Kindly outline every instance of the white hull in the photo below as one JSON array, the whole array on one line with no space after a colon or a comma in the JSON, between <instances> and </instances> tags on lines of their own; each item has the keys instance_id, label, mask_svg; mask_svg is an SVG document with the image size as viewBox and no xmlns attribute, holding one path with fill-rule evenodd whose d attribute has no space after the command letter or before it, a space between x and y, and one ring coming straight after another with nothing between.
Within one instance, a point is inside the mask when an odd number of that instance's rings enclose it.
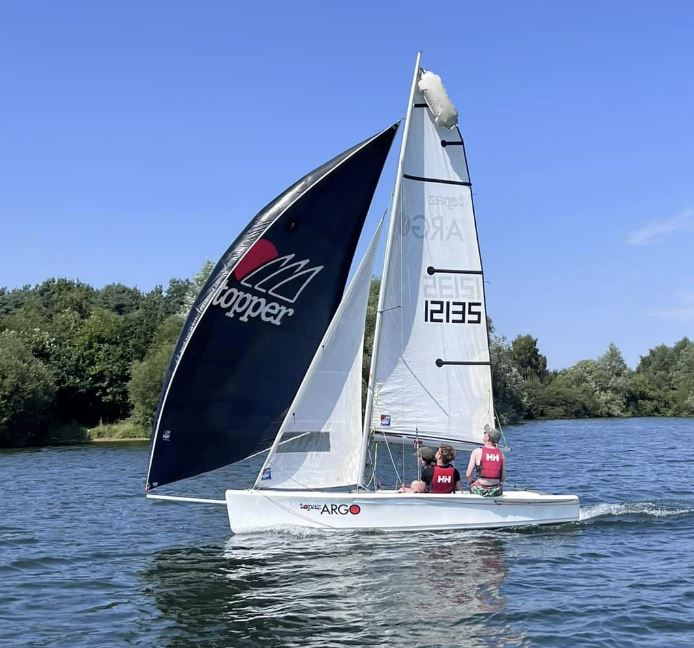
<instances>
[{"instance_id":1,"label":"white hull","mask_svg":"<svg viewBox=\"0 0 694 648\"><path fill-rule=\"evenodd\" d=\"M488 498L466 493L446 495L422 494L403 494L392 491L341 493L300 491L242 490L227 490L225 496L232 533L241 533L297 527L323 529L358 529L392 531L500 528L575 522L579 517L579 499L573 495L552 495L526 491L509 491L500 497Z\"/></svg>"}]
</instances>

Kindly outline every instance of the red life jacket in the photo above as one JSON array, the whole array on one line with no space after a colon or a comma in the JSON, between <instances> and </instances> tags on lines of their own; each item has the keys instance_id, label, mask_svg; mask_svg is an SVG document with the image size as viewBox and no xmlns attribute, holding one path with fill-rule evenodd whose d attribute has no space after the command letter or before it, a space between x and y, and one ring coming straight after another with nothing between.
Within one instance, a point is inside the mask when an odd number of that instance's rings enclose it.
<instances>
[{"instance_id":1,"label":"red life jacket","mask_svg":"<svg viewBox=\"0 0 694 648\"><path fill-rule=\"evenodd\" d=\"M444 467L435 465L430 487L430 492L439 494L444 493L450 493L455 492L455 468L451 466Z\"/></svg>"},{"instance_id":2,"label":"red life jacket","mask_svg":"<svg viewBox=\"0 0 694 648\"><path fill-rule=\"evenodd\" d=\"M483 447L478 472L480 478L499 480L501 479L504 459L503 454L499 448L493 448Z\"/></svg>"}]
</instances>

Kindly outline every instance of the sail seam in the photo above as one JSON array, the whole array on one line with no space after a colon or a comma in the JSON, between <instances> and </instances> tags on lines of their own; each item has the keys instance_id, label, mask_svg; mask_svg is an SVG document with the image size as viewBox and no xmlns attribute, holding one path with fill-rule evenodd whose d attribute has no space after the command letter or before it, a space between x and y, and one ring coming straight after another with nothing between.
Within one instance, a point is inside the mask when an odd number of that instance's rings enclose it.
<instances>
[{"instance_id":1,"label":"sail seam","mask_svg":"<svg viewBox=\"0 0 694 648\"><path fill-rule=\"evenodd\" d=\"M438 183L471 187L471 182L451 180L435 178L431 178L416 176L405 173L403 175L404 178L417 181Z\"/></svg>"}]
</instances>

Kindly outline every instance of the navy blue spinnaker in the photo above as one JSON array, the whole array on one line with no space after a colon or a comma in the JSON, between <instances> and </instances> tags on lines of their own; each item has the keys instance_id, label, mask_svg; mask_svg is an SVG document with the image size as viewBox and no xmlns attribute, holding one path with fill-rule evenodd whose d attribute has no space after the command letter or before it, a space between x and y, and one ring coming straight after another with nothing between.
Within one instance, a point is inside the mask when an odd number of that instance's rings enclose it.
<instances>
[{"instance_id":1,"label":"navy blue spinnaker","mask_svg":"<svg viewBox=\"0 0 694 648\"><path fill-rule=\"evenodd\" d=\"M342 296L352 259L368 209L398 124L339 155L300 180L258 213L218 262L192 308L181 333L164 384L154 426L152 452L147 482L147 490L224 466L270 446Z\"/></svg>"}]
</instances>

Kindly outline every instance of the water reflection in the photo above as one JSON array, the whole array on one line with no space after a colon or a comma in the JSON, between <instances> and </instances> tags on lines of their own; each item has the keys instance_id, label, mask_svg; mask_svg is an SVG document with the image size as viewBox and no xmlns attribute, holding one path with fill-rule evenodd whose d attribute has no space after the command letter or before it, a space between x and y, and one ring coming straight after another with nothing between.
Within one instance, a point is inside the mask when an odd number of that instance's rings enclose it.
<instances>
[{"instance_id":1,"label":"water reflection","mask_svg":"<svg viewBox=\"0 0 694 648\"><path fill-rule=\"evenodd\" d=\"M381 645L406 642L410 645L497 645L501 642L518 642L508 628L491 625L489 619L506 608L506 599L502 589L507 574L504 538L493 535L479 536L463 533L411 534L331 534L311 532L298 535L276 534L231 537L223 546L171 549L159 552L143 575L147 585L146 591L168 622L161 638L169 645L224 645L265 646Z\"/></svg>"}]
</instances>

